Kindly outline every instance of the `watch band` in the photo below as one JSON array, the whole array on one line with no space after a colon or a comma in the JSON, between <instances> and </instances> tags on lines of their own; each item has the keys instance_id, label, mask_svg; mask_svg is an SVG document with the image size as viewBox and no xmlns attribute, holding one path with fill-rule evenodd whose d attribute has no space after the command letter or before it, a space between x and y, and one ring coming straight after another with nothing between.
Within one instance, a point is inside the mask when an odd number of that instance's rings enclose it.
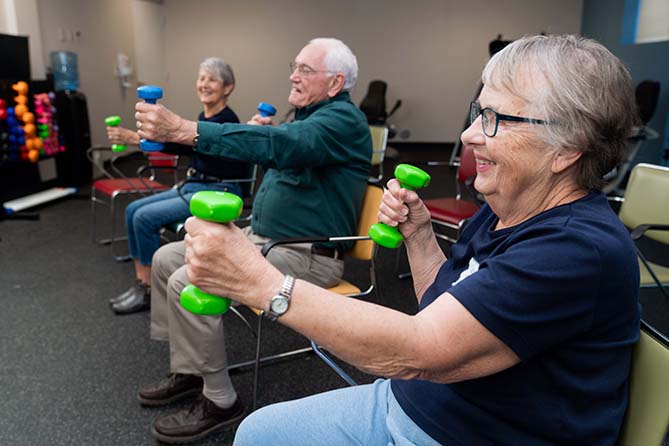
<instances>
[{"instance_id":1,"label":"watch band","mask_svg":"<svg viewBox=\"0 0 669 446\"><path fill-rule=\"evenodd\" d=\"M286 275L282 283L282 285L278 295L276 295L270 299L269 311L266 313L268 318L273 321L275 321L288 310L289 305L295 281L295 278L289 275ZM288 305L286 307L284 311L280 313L275 312L272 308L272 300L283 297Z\"/></svg>"}]
</instances>

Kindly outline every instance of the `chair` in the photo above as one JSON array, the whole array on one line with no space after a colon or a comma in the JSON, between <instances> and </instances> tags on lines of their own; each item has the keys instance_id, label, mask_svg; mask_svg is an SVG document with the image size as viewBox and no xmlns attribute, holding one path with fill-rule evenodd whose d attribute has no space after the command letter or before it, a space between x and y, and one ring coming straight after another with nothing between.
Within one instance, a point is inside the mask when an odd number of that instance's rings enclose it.
<instances>
[{"instance_id":1,"label":"chair","mask_svg":"<svg viewBox=\"0 0 669 446\"><path fill-rule=\"evenodd\" d=\"M370 295L375 289L375 277L374 260L377 249L375 244L369 239L368 233L371 225L377 222L377 215L383 195L383 189L373 184L369 184L366 189L361 213L358 223L358 235L346 237L322 237L291 239L275 241L270 241L261 249L264 256L275 246L299 243L320 243L336 241L355 241L354 246L345 254L352 258L369 262L370 282L368 288L363 291L357 286L343 279L336 285L328 290L340 295L350 297L364 297ZM311 341L308 347L264 357L261 357L263 318L264 311L250 308L257 316L257 327L254 333L256 340L256 355L254 361L248 361L230 366L228 371L254 365L253 398L253 409L256 409L260 365L278 360L314 352L320 357L347 382L352 385L356 383L332 361L326 355L318 345ZM246 326L250 329L251 325L243 315L232 306L233 313L240 317Z\"/></svg>"},{"instance_id":2,"label":"chair","mask_svg":"<svg viewBox=\"0 0 669 446\"><path fill-rule=\"evenodd\" d=\"M669 370L669 340L652 327L642 320L641 325L640 339L634 349L630 378L629 401L619 439L620 446L629 446L648 445L659 446L667 444L667 432L669 424L669 388L665 371Z\"/></svg>"},{"instance_id":3,"label":"chair","mask_svg":"<svg viewBox=\"0 0 669 446\"><path fill-rule=\"evenodd\" d=\"M669 168L642 163L635 166L630 176L619 213L619 217L626 227L632 229L631 235L634 241L638 241L642 235L655 242L662 244L666 253L669 242ZM669 267L651 261L642 251L637 242L637 251L639 259L640 279L641 287L651 287L658 286L665 296L669 298L665 288L669 283Z\"/></svg>"},{"instance_id":4,"label":"chair","mask_svg":"<svg viewBox=\"0 0 669 446\"><path fill-rule=\"evenodd\" d=\"M628 138L629 149L621 163L604 177L607 183L602 189L604 193L609 194L613 193L622 195L622 191L618 188L624 180L633 164L638 151L645 141L659 138L658 133L647 125L653 116L656 108L660 92L660 83L656 81L645 80L638 84L635 90L635 96L641 125L633 128L633 132Z\"/></svg>"},{"instance_id":5,"label":"chair","mask_svg":"<svg viewBox=\"0 0 669 446\"><path fill-rule=\"evenodd\" d=\"M389 113L386 109L386 100L387 82L380 80L372 80L369 85L367 93L360 103L360 109L366 116L369 125L376 126L384 126L389 128L389 139L395 136L394 126L388 125L387 120L399 109L402 104L402 100L397 100Z\"/></svg>"},{"instance_id":6,"label":"chair","mask_svg":"<svg viewBox=\"0 0 669 446\"><path fill-rule=\"evenodd\" d=\"M119 261L126 260L127 256L115 255L114 250L114 243L126 239L126 236L116 236L116 230L117 210L116 201L119 197L135 195L144 196L168 189L172 186L156 181L156 172L161 171L170 173L176 181L179 157L175 155L170 155L159 152L150 152L146 154L138 152L124 156L115 156L110 161L110 170L105 169L104 164L96 154L98 152L111 152L110 147L98 146L87 149L87 155L89 159L103 174L106 178L95 180L91 188L92 236L94 242L101 244L109 244L114 258ZM97 205L102 205L109 208L111 221L111 230L109 238L98 239L96 228L96 215ZM136 170L136 177L128 177L115 165L120 158L129 159L137 155L146 162Z\"/></svg>"},{"instance_id":7,"label":"chair","mask_svg":"<svg viewBox=\"0 0 669 446\"><path fill-rule=\"evenodd\" d=\"M475 214L479 207L478 203L462 200L463 189L469 191L473 191L473 181L476 175L476 165L473 150L468 146L464 146L462 150L460 164L457 171L456 178L456 196L423 200L430 213L432 222L435 226L440 226L456 230L457 234L456 238L450 237L441 233L436 233L437 237L448 241L452 243L456 242L462 229L469 218Z\"/></svg>"},{"instance_id":8,"label":"chair","mask_svg":"<svg viewBox=\"0 0 669 446\"><path fill-rule=\"evenodd\" d=\"M476 165L473 150L468 146L463 146L461 155L456 175L456 196L428 199L423 201L430 214L432 224L436 227L435 236L450 243L455 243L468 219L476 213L480 204L473 184L476 174ZM411 273L406 271L400 272L400 265L401 249L397 249L395 261L395 269L398 279L404 279L410 277ZM462 198L463 188L477 201L475 202L467 201ZM456 236L452 237L439 231L444 228L457 231ZM442 163L428 162L427 165L437 165Z\"/></svg>"},{"instance_id":9,"label":"chair","mask_svg":"<svg viewBox=\"0 0 669 446\"><path fill-rule=\"evenodd\" d=\"M383 167L389 131L387 127L369 125L372 141L372 151L371 166L378 166L378 175L375 177L370 177L369 181L380 183L383 179L384 174Z\"/></svg>"},{"instance_id":10,"label":"chair","mask_svg":"<svg viewBox=\"0 0 669 446\"><path fill-rule=\"evenodd\" d=\"M244 178L208 180L196 179L186 179L178 183L176 187L180 197L186 202L185 198L181 194L181 189L185 184L194 182L203 183L235 182L240 183L242 190L242 198L249 202L255 191L255 187L258 171L258 164L249 164L248 176ZM177 239L180 240L184 238L184 220L179 220L165 226L163 230L169 231L175 234ZM251 216L237 218L236 222L243 222L250 221ZM245 210L251 206L244 205Z\"/></svg>"}]
</instances>

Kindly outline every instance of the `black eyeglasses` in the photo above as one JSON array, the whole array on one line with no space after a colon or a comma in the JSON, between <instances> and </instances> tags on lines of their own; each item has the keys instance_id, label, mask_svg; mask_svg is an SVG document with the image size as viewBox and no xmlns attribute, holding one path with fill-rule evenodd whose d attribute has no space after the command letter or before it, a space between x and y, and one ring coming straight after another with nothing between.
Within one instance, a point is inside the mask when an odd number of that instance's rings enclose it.
<instances>
[{"instance_id":1,"label":"black eyeglasses","mask_svg":"<svg viewBox=\"0 0 669 446\"><path fill-rule=\"evenodd\" d=\"M299 64L295 62L291 62L289 65L291 75L297 69L298 74L302 76L308 76L313 75L317 73L331 73L329 74L335 73L329 70L316 70L305 64Z\"/></svg>"},{"instance_id":2,"label":"black eyeglasses","mask_svg":"<svg viewBox=\"0 0 669 446\"><path fill-rule=\"evenodd\" d=\"M501 114L492 109L487 107L482 109L479 103L475 101L470 103L470 114L469 112L470 126L481 114L482 120L482 128L485 135L489 137L494 137L497 133L499 122L500 120L516 122L522 122L534 124L549 124L549 122L543 120L509 115Z\"/></svg>"}]
</instances>

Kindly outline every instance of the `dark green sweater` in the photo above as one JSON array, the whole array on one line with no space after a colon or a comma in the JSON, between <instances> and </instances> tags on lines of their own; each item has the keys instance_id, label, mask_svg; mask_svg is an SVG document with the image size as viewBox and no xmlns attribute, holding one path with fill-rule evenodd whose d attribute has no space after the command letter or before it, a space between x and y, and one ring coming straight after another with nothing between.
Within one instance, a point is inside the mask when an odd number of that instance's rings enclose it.
<instances>
[{"instance_id":1,"label":"dark green sweater","mask_svg":"<svg viewBox=\"0 0 669 446\"><path fill-rule=\"evenodd\" d=\"M274 239L313 236L335 236L354 235L369 172L372 149L371 137L365 116L350 100L349 93L345 92L335 97L295 111L295 121L275 127L234 124L198 123L199 141L195 149L199 152L258 164L265 169L263 180L254 200L252 226L254 233ZM352 244L348 243L339 247L346 249Z\"/></svg>"}]
</instances>

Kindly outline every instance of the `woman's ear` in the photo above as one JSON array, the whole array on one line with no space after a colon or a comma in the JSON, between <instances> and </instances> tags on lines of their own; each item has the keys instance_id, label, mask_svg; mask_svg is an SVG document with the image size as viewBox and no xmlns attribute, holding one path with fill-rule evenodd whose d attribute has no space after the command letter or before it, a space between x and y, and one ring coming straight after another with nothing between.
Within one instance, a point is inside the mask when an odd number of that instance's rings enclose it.
<instances>
[{"instance_id":1,"label":"woman's ear","mask_svg":"<svg viewBox=\"0 0 669 446\"><path fill-rule=\"evenodd\" d=\"M551 168L553 173L560 173L566 170L573 165L579 160L583 153L581 150L575 150L561 149L556 152Z\"/></svg>"},{"instance_id":2,"label":"woman's ear","mask_svg":"<svg viewBox=\"0 0 669 446\"><path fill-rule=\"evenodd\" d=\"M225 97L229 96L232 91L234 88L234 84L228 84L223 86L223 94Z\"/></svg>"}]
</instances>

